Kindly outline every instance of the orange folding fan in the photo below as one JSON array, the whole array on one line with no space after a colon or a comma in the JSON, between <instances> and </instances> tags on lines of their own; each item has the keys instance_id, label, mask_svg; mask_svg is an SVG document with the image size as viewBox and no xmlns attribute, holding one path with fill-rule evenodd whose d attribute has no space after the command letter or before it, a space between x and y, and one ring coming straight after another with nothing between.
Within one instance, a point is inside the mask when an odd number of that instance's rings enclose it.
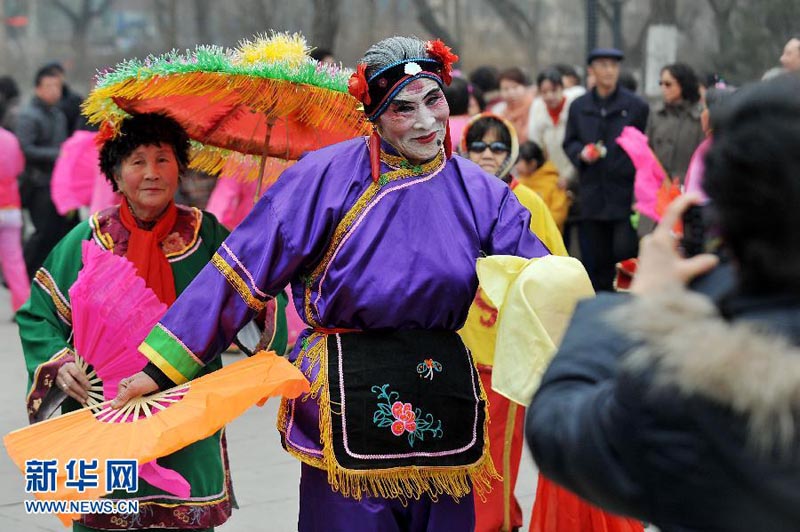
<instances>
[{"instance_id":1,"label":"orange folding fan","mask_svg":"<svg viewBox=\"0 0 800 532\"><path fill-rule=\"evenodd\" d=\"M97 460L99 467L94 470L102 479L105 474L105 461L109 459L136 459L141 464L172 453L194 442L211 435L256 403L261 407L270 396L296 397L310 388L308 382L301 372L286 360L272 352L260 352L252 357L233 363L219 370L169 390L133 400L120 410L110 411L109 401L11 432L4 437L4 444L13 462L24 474L26 460L57 460L60 467L71 459ZM86 489L82 494L65 486L66 475L63 466L58 469L56 492L36 493L36 497L43 500L60 500L95 499L105 495L102 486ZM78 515L58 515L67 526Z\"/></svg>"}]
</instances>

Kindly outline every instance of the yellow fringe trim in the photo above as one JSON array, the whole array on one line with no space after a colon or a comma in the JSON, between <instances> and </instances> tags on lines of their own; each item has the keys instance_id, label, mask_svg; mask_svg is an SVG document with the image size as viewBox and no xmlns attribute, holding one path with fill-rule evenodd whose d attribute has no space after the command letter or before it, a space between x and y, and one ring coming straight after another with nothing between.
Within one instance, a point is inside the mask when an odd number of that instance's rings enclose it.
<instances>
[{"instance_id":1,"label":"yellow fringe trim","mask_svg":"<svg viewBox=\"0 0 800 532\"><path fill-rule=\"evenodd\" d=\"M246 283L218 253L215 253L210 261L228 281L241 297L248 307L259 313L265 307L266 303L255 297L251 292Z\"/></svg>"},{"instance_id":2,"label":"yellow fringe trim","mask_svg":"<svg viewBox=\"0 0 800 532\"><path fill-rule=\"evenodd\" d=\"M37 270L34 277L48 293L57 311L67 322L72 323L72 318L71 309L68 302L61 296L58 288L54 280L46 270L43 267Z\"/></svg>"},{"instance_id":3,"label":"yellow fringe trim","mask_svg":"<svg viewBox=\"0 0 800 532\"><path fill-rule=\"evenodd\" d=\"M428 495L434 502L441 495L448 495L455 498L459 498L469 495L474 490L481 500L485 500L485 494L491 491L493 481L503 479L496 471L489 451L488 408L484 425L484 446L482 456L474 463L466 466L436 467L424 467L414 466L385 469L356 470L346 469L340 466L335 457L332 439L331 405L327 374L327 349L321 349L320 354L320 368L317 379L322 382L319 405L320 416L319 423L323 452L322 464L315 466L326 471L330 487L344 496L359 500L365 496L399 499L403 501L410 499L418 499L423 495ZM486 401L486 395L479 378L476 377L479 385L481 399ZM328 343L323 339L320 343Z\"/></svg>"}]
</instances>

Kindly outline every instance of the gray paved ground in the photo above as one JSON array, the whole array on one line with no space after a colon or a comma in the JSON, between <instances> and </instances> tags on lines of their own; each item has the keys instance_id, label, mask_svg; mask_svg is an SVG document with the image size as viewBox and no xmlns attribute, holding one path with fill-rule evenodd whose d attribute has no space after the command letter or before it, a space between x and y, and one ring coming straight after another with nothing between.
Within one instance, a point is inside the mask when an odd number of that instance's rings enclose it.
<instances>
[{"instance_id":1,"label":"gray paved ground","mask_svg":"<svg viewBox=\"0 0 800 532\"><path fill-rule=\"evenodd\" d=\"M252 408L228 427L228 437L234 488L240 506L228 523L217 529L226 532L272 531L279 532L296 530L298 502L299 463L282 450L274 425L278 401L270 401L262 408ZM16 325L12 323L8 291L0 287L0 435L26 425L24 405L26 375ZM53 516L27 516L21 503L25 498L23 477L4 452L0 452L0 532L57 531L64 530ZM529 455L525 450L517 490L527 526L535 492L535 470ZM236 359L226 354L226 361Z\"/></svg>"}]
</instances>

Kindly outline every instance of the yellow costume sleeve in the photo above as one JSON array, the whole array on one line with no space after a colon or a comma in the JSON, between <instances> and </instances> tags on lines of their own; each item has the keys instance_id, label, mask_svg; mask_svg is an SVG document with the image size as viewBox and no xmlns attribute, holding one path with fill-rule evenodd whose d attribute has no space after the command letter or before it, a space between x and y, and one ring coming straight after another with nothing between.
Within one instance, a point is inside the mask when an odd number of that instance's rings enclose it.
<instances>
[{"instance_id":1,"label":"yellow costume sleeve","mask_svg":"<svg viewBox=\"0 0 800 532\"><path fill-rule=\"evenodd\" d=\"M562 236L555 221L554 220L547 205L544 201L537 193L523 185L518 185L513 190L519 201L531 214L531 229L542 241L554 255L567 256L568 254L564 245Z\"/></svg>"}]
</instances>

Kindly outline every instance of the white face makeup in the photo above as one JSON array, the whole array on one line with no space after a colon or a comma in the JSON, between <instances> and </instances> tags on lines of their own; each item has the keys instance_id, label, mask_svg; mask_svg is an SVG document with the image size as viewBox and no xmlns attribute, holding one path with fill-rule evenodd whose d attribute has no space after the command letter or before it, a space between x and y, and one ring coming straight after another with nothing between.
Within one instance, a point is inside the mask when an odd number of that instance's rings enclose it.
<instances>
[{"instance_id":1,"label":"white face makeup","mask_svg":"<svg viewBox=\"0 0 800 532\"><path fill-rule=\"evenodd\" d=\"M377 120L378 129L381 136L411 162L420 163L433 159L441 149L444 141L446 124L449 117L449 107L441 89L435 81L427 78L420 78L406 85L389 104L386 110Z\"/></svg>"}]
</instances>

